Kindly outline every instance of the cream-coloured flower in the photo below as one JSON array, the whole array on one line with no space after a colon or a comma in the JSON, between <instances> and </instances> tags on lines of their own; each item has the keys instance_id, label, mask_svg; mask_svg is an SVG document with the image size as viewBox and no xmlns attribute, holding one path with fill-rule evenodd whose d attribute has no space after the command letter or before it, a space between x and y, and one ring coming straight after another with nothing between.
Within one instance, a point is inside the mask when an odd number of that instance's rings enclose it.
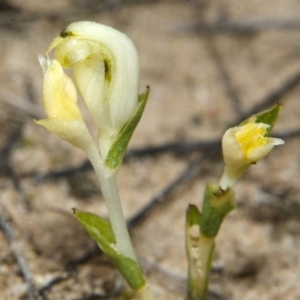
<instances>
[{"instance_id":1,"label":"cream-coloured flower","mask_svg":"<svg viewBox=\"0 0 300 300\"><path fill-rule=\"evenodd\" d=\"M92 22L84 21L72 23L63 30L60 35L53 40L49 47L48 52L55 48L55 57L62 66L66 68L73 68L74 79L79 90L99 130L99 144L102 157L105 158L113 143L121 130L133 115L138 105L139 65L137 52L131 40L124 34L110 27Z\"/></svg>"},{"instance_id":2,"label":"cream-coloured flower","mask_svg":"<svg viewBox=\"0 0 300 300\"><path fill-rule=\"evenodd\" d=\"M225 170L220 182L221 187L225 189L233 184L238 178L242 176L251 165L256 163L270 153L274 146L285 144L282 139L266 137L267 131L270 125L262 123L255 123L255 118L250 118L246 124L228 129L223 136L222 143L223 157L225 164Z\"/></svg>"},{"instance_id":3,"label":"cream-coloured flower","mask_svg":"<svg viewBox=\"0 0 300 300\"><path fill-rule=\"evenodd\" d=\"M38 124L43 126L71 144L82 149L86 149L91 141L91 139L77 104L77 98L76 89L72 81L64 72L60 64L55 60L47 59L40 55L39 60L43 70L44 74L43 96L45 109L48 119L34 121Z\"/></svg>"}]
</instances>

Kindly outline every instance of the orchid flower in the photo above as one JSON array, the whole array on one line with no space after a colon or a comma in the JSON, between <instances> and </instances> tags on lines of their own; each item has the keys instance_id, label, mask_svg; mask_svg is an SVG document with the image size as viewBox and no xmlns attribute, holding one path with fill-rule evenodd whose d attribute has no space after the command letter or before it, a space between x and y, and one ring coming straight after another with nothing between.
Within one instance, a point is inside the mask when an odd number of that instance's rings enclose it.
<instances>
[{"instance_id":1,"label":"orchid flower","mask_svg":"<svg viewBox=\"0 0 300 300\"><path fill-rule=\"evenodd\" d=\"M220 182L221 187L225 189L233 185L234 182L245 173L248 168L253 164L255 164L269 154L274 147L275 146L284 144L284 141L278 138L266 137L267 129L271 126L263 123L256 123L254 118L250 118L246 124L228 129L225 133L222 139L222 148L225 165L224 173Z\"/></svg>"},{"instance_id":2,"label":"orchid flower","mask_svg":"<svg viewBox=\"0 0 300 300\"><path fill-rule=\"evenodd\" d=\"M113 143L124 126L134 114L138 105L139 69L138 55L135 47L130 39L124 34L110 27L96 23L87 21L73 23L68 26L53 40L48 49L47 53L54 49L56 59L61 66L65 68L72 68L76 85L82 97L98 128L99 138L99 146L102 157L105 158ZM58 76L57 81L62 80Z\"/></svg>"}]
</instances>

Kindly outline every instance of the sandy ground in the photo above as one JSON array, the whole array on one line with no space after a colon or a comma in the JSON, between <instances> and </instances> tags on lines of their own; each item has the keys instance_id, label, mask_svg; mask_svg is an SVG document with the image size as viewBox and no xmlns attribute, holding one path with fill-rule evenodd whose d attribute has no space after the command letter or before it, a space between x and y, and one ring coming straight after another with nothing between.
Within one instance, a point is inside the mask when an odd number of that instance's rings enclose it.
<instances>
[{"instance_id":1,"label":"sandy ground","mask_svg":"<svg viewBox=\"0 0 300 300\"><path fill-rule=\"evenodd\" d=\"M118 181L126 219L130 220L151 201L159 200L148 213L131 227L132 239L158 299L170 300L184 299L185 291L186 265L184 246L184 215L188 203L200 205L205 182L218 182L223 166L218 142L228 126L239 123L242 117L269 107L278 102L283 103L283 110L273 135L285 137L286 145L279 147L266 159L255 166L235 186L238 208L227 217L218 236L208 299L247 300L265 300L300 299L300 188L299 184L300 70L300 5L299 1L200 1L61 1L11 0L0 4L0 213L2 224L0 235L0 300L35 299L63 300L120 299L120 290L123 285L120 275L98 251L93 251L94 245L73 218L71 208L75 207L106 216L106 211L96 178L90 168L76 169L86 161L85 154L33 123L32 119L44 117L42 102L42 74L36 58L38 53L44 53L50 41L69 23L80 20L91 20L112 26L127 34L134 42L139 52L141 68L141 92L147 84L151 86L151 95L144 115L130 143L129 150L146 149L143 156L133 151L118 174ZM173 143L154 154L148 149ZM185 179L168 189L182 174L186 174ZM210 140L216 142L213 148L206 148Z\"/></svg>"}]
</instances>

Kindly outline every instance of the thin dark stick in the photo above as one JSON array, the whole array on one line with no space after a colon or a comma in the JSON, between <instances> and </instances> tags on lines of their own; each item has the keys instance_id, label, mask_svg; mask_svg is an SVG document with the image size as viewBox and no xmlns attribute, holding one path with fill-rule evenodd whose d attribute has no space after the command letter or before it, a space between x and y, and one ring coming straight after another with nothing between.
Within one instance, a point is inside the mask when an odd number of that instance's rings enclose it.
<instances>
[{"instance_id":1,"label":"thin dark stick","mask_svg":"<svg viewBox=\"0 0 300 300\"><path fill-rule=\"evenodd\" d=\"M163 154L168 152L173 154L178 155L190 154L194 152L205 151L215 151L215 149L221 149L221 143L219 138L215 140L209 141L185 142L187 143L175 142L167 143L163 145L159 146L148 147L137 149L132 149L128 151L123 162L127 162L131 159L138 158L153 156ZM89 161L85 160L84 162L77 166L66 169L59 171L55 171L44 174L38 175L33 179L35 183L39 183L45 180L53 179L56 180L66 177L71 176L78 172L82 172L93 169ZM274 136L284 139L288 139L298 137L300 134L300 129L296 129L279 134L274 133ZM240 123L248 117L252 115L250 114L237 121L229 126L235 126Z\"/></svg>"},{"instance_id":2,"label":"thin dark stick","mask_svg":"<svg viewBox=\"0 0 300 300\"><path fill-rule=\"evenodd\" d=\"M205 151L212 151L215 149L220 147L220 140L210 141L201 141L184 143L180 142L173 142L167 143L163 145L158 146L146 147L138 149L132 149L127 152L124 158L124 162L128 162L130 159L146 157L158 155L168 152L177 155L183 155L189 153L198 152L202 150ZM38 184L46 180L52 179L57 180L65 177L72 176L76 173L93 169L89 161L85 160L84 162L77 166L66 169L59 171L54 171L34 177L34 182Z\"/></svg>"},{"instance_id":3,"label":"thin dark stick","mask_svg":"<svg viewBox=\"0 0 300 300\"><path fill-rule=\"evenodd\" d=\"M218 50L214 40L214 36L208 35L206 37L208 48L209 46L209 52L211 55L213 60L218 68L221 77L224 84L225 89L229 99L231 100L233 108L238 115L241 115L242 113L240 98L238 95L236 90L233 85L231 77L227 68Z\"/></svg>"},{"instance_id":4,"label":"thin dark stick","mask_svg":"<svg viewBox=\"0 0 300 300\"><path fill-rule=\"evenodd\" d=\"M276 134L278 135L274 134L274 136L275 136L285 140L292 138L299 137L300 135L300 129L295 129L297 130L293 130L286 132L285 132L281 134Z\"/></svg>"},{"instance_id":5,"label":"thin dark stick","mask_svg":"<svg viewBox=\"0 0 300 300\"><path fill-rule=\"evenodd\" d=\"M238 124L250 116L259 112L277 103L288 93L300 83L300 70L293 75L284 81L282 85L277 89L271 92L262 99L260 100L258 104L253 106L244 113L241 116L239 120L236 124Z\"/></svg>"},{"instance_id":6,"label":"thin dark stick","mask_svg":"<svg viewBox=\"0 0 300 300\"><path fill-rule=\"evenodd\" d=\"M273 30L300 30L300 20L295 18L283 19L279 20L269 19L264 18L252 17L247 20L239 21L224 19L220 19L214 22L198 21L192 30L196 30L198 32L220 33L231 34L252 34L260 31Z\"/></svg>"},{"instance_id":7,"label":"thin dark stick","mask_svg":"<svg viewBox=\"0 0 300 300\"><path fill-rule=\"evenodd\" d=\"M0 172L6 172L10 173L9 162L9 156L13 147L15 143L19 141L22 136L22 134L23 122L18 122L16 128L13 128L11 133L7 138L7 140L3 147L0 150Z\"/></svg>"},{"instance_id":8,"label":"thin dark stick","mask_svg":"<svg viewBox=\"0 0 300 300\"><path fill-rule=\"evenodd\" d=\"M53 179L59 180L58 179L71 176L78 172L84 172L84 171L92 169L92 166L89 160L85 160L84 162L77 166L66 169L64 169L60 171L55 171L44 174L39 175L34 178L34 182L38 184L46 180Z\"/></svg>"},{"instance_id":9,"label":"thin dark stick","mask_svg":"<svg viewBox=\"0 0 300 300\"><path fill-rule=\"evenodd\" d=\"M72 261L67 264L66 269L68 270L72 270L76 269L77 266L84 264L91 260L94 257L98 255L102 252L98 245L95 242L94 245L85 253L77 259Z\"/></svg>"},{"instance_id":10,"label":"thin dark stick","mask_svg":"<svg viewBox=\"0 0 300 300\"><path fill-rule=\"evenodd\" d=\"M177 155L183 155L189 153L198 152L201 150L205 151L209 151L214 149L220 146L219 140L212 140L210 141L204 141L188 142L184 143L180 142L176 142L166 143L162 145L158 146L147 147L138 149L132 149L127 152L124 161L126 162L132 158L138 158L157 155L168 152Z\"/></svg>"},{"instance_id":11,"label":"thin dark stick","mask_svg":"<svg viewBox=\"0 0 300 300\"><path fill-rule=\"evenodd\" d=\"M35 289L30 271L25 258L22 253L22 249L20 244L16 239L14 234L13 231L4 217L0 215L0 227L9 243L12 250L14 256L20 268L23 277L27 285L27 295L28 300L35 300L36 298L35 293Z\"/></svg>"},{"instance_id":12,"label":"thin dark stick","mask_svg":"<svg viewBox=\"0 0 300 300\"><path fill-rule=\"evenodd\" d=\"M127 222L128 227L130 228L134 226L151 213L154 208L157 204L162 202L166 200L169 195L177 188L182 184L192 179L198 174L200 166L204 161L206 156L205 154L201 154L189 164L183 172L174 180L161 191L150 200L136 215Z\"/></svg>"},{"instance_id":13,"label":"thin dark stick","mask_svg":"<svg viewBox=\"0 0 300 300\"><path fill-rule=\"evenodd\" d=\"M0 5L0 10L1 14L3 12L7 12L5 13L13 11L16 12L20 12L20 8L17 7L11 4L9 0L1 0Z\"/></svg>"},{"instance_id":14,"label":"thin dark stick","mask_svg":"<svg viewBox=\"0 0 300 300\"><path fill-rule=\"evenodd\" d=\"M51 289L51 288L57 284L66 280L70 278L71 277L71 273L69 272L65 273L63 273L51 279L51 280L38 290L39 295L43 295L46 291Z\"/></svg>"}]
</instances>

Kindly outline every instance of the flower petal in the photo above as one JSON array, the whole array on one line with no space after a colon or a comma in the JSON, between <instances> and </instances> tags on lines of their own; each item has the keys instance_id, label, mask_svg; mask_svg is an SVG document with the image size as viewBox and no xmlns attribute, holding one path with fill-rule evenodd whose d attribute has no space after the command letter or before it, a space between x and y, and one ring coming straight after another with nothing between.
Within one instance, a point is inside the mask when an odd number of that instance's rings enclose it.
<instances>
[{"instance_id":1,"label":"flower petal","mask_svg":"<svg viewBox=\"0 0 300 300\"><path fill-rule=\"evenodd\" d=\"M223 189L233 185L234 182L245 173L250 166L262 159L270 153L274 146L284 144L284 141L280 139L266 137L268 128L271 126L263 123L255 123L255 118L250 118L248 122L242 125L228 129L225 133L222 140L222 148L225 165L225 169L221 179L220 184Z\"/></svg>"},{"instance_id":2,"label":"flower petal","mask_svg":"<svg viewBox=\"0 0 300 300\"><path fill-rule=\"evenodd\" d=\"M77 96L76 89L71 79L64 73L62 68L58 61L54 60L42 60L39 57L44 73L44 85L43 89L45 110L49 119L76 120L84 122L77 104Z\"/></svg>"},{"instance_id":3,"label":"flower petal","mask_svg":"<svg viewBox=\"0 0 300 300\"><path fill-rule=\"evenodd\" d=\"M34 120L35 123L41 125L61 138L67 141L73 145L83 150L87 149L90 144L92 143L92 139L84 122L73 120L68 120L48 119L38 120L38 121Z\"/></svg>"}]
</instances>

